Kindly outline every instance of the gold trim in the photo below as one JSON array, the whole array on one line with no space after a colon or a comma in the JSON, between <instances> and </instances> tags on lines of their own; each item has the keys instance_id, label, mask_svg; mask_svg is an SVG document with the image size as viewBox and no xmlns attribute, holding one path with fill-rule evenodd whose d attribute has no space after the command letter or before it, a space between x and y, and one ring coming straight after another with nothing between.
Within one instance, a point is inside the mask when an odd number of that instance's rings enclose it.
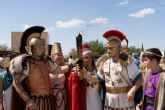
<instances>
[{"instance_id":1,"label":"gold trim","mask_svg":"<svg viewBox=\"0 0 165 110\"><path fill-rule=\"evenodd\" d=\"M107 39L109 40L107 41L116 40L120 42L121 42L121 39L117 36L111 36Z\"/></svg>"},{"instance_id":2,"label":"gold trim","mask_svg":"<svg viewBox=\"0 0 165 110\"><path fill-rule=\"evenodd\" d=\"M106 87L106 92L115 94L120 93L126 93L132 88L130 87Z\"/></svg>"},{"instance_id":3,"label":"gold trim","mask_svg":"<svg viewBox=\"0 0 165 110\"><path fill-rule=\"evenodd\" d=\"M162 56L151 52L145 51L144 53L152 55L154 55L161 58Z\"/></svg>"}]
</instances>

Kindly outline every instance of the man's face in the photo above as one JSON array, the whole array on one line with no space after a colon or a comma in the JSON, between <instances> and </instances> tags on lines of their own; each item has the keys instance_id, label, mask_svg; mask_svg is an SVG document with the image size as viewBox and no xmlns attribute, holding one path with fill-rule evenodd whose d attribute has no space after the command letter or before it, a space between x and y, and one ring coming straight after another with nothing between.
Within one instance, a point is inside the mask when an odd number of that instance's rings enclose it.
<instances>
[{"instance_id":1,"label":"man's face","mask_svg":"<svg viewBox=\"0 0 165 110\"><path fill-rule=\"evenodd\" d=\"M107 53L108 53L110 57L113 57L117 55L119 51L119 48L117 47L108 47Z\"/></svg>"},{"instance_id":2,"label":"man's face","mask_svg":"<svg viewBox=\"0 0 165 110\"><path fill-rule=\"evenodd\" d=\"M38 56L41 56L45 54L45 49L46 51L45 46L45 41L43 40L38 40L36 43L35 47L36 53Z\"/></svg>"},{"instance_id":3,"label":"man's face","mask_svg":"<svg viewBox=\"0 0 165 110\"><path fill-rule=\"evenodd\" d=\"M147 57L142 58L144 59L144 63L148 69L152 68L154 63L153 64L153 60L152 60Z\"/></svg>"}]
</instances>

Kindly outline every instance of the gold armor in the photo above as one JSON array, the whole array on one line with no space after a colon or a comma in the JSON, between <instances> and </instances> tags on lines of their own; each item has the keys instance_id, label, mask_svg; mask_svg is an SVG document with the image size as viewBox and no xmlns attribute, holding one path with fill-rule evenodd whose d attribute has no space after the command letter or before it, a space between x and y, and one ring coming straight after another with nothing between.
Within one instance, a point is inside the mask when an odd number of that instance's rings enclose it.
<instances>
[{"instance_id":1,"label":"gold armor","mask_svg":"<svg viewBox=\"0 0 165 110\"><path fill-rule=\"evenodd\" d=\"M18 56L13 59L10 64L10 70L14 75L14 80L13 85L16 91L23 100L24 100L25 106L19 109L14 109L17 110L22 110L26 108L26 110L33 110L31 109L38 110L55 110L55 98L52 94L51 84L49 75L50 73L54 75L56 74L63 73L57 64L52 62L49 57L45 55L45 41L42 39L40 37L45 28L40 26L35 26L27 29L23 34L21 40L20 51L21 55ZM20 104L18 104L13 104L13 106L16 106ZM15 100L11 102L16 102L18 101L14 101L19 99L12 100Z\"/></svg>"},{"instance_id":2,"label":"gold armor","mask_svg":"<svg viewBox=\"0 0 165 110\"><path fill-rule=\"evenodd\" d=\"M52 46L51 52L51 56L54 54L61 54L62 56L62 51L60 43L54 43Z\"/></svg>"}]
</instances>

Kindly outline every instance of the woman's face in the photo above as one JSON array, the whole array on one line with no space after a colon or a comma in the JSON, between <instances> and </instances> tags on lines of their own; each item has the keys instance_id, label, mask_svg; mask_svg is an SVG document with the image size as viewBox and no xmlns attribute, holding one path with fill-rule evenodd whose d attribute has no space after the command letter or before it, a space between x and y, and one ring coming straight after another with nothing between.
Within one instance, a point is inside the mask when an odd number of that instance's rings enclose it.
<instances>
[{"instance_id":1,"label":"woman's face","mask_svg":"<svg viewBox=\"0 0 165 110\"><path fill-rule=\"evenodd\" d=\"M54 62L61 66L64 64L64 59L62 54L58 53L53 55L52 54L52 58L53 62Z\"/></svg>"},{"instance_id":2,"label":"woman's face","mask_svg":"<svg viewBox=\"0 0 165 110\"><path fill-rule=\"evenodd\" d=\"M91 65L93 61L93 58L91 54L86 54L88 55L83 56L84 66Z\"/></svg>"}]
</instances>

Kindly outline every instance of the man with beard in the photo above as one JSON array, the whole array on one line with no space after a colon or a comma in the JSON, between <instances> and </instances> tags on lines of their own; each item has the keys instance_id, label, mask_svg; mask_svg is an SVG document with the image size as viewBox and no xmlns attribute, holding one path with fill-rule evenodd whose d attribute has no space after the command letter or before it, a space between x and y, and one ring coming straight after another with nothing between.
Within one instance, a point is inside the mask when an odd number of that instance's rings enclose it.
<instances>
[{"instance_id":1,"label":"man with beard","mask_svg":"<svg viewBox=\"0 0 165 110\"><path fill-rule=\"evenodd\" d=\"M127 45L128 45L128 41L123 33L117 30L109 30L103 34L103 37L107 39L108 41L106 44L107 48L108 48L107 52L109 56L109 58L105 61L101 63L98 69L98 73L104 80L105 78L106 92L105 104L104 109L107 110L135 110L134 101L134 96L136 91L142 84L143 83L141 75L138 73L140 73L134 62L129 62L128 59L129 59L127 54L122 52L122 50L121 41L125 39L127 41ZM133 85L131 81L131 80L137 79Z\"/></svg>"}]
</instances>

